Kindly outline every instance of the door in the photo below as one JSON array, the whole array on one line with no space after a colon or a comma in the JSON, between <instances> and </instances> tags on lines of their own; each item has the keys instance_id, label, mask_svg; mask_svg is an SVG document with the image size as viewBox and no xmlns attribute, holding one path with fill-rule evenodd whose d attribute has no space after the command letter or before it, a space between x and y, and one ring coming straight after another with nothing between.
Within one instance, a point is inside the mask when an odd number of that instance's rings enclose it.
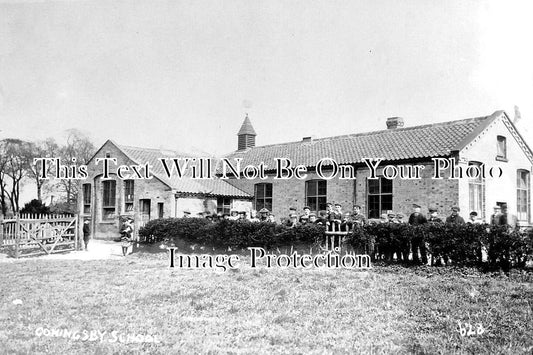
<instances>
[{"instance_id":1,"label":"door","mask_svg":"<svg viewBox=\"0 0 533 355\"><path fill-rule=\"evenodd\" d=\"M140 204L140 213L141 221L143 224L149 221L150 221L151 209L151 200L149 199L141 199L139 200Z\"/></svg>"}]
</instances>

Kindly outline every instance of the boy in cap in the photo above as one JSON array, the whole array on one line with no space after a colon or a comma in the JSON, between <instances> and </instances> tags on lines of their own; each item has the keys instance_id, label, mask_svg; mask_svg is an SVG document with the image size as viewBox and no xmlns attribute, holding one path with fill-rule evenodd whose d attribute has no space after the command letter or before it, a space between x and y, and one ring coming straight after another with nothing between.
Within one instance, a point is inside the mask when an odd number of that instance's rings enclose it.
<instances>
[{"instance_id":1,"label":"boy in cap","mask_svg":"<svg viewBox=\"0 0 533 355\"><path fill-rule=\"evenodd\" d=\"M263 208L259 210L259 220L262 221L267 221L268 219L269 214L269 210L268 209L263 207Z\"/></svg>"},{"instance_id":2,"label":"boy in cap","mask_svg":"<svg viewBox=\"0 0 533 355\"><path fill-rule=\"evenodd\" d=\"M469 218L467 222L465 223L472 224L481 224L481 221L477 219L478 213L476 211L472 211L469 215Z\"/></svg>"},{"instance_id":3,"label":"boy in cap","mask_svg":"<svg viewBox=\"0 0 533 355\"><path fill-rule=\"evenodd\" d=\"M340 227L344 219L344 217L342 213L342 207L339 203L335 203L335 210L332 210L329 216L330 226L334 226L335 230L340 230Z\"/></svg>"},{"instance_id":4,"label":"boy in cap","mask_svg":"<svg viewBox=\"0 0 533 355\"><path fill-rule=\"evenodd\" d=\"M437 208L433 207L430 207L429 210L429 215L428 222L433 223L442 223L442 221L437 215Z\"/></svg>"},{"instance_id":5,"label":"boy in cap","mask_svg":"<svg viewBox=\"0 0 533 355\"><path fill-rule=\"evenodd\" d=\"M292 228L299 226L298 217L299 216L295 213L294 213L289 216L289 220L285 223L286 226Z\"/></svg>"},{"instance_id":6,"label":"boy in cap","mask_svg":"<svg viewBox=\"0 0 533 355\"><path fill-rule=\"evenodd\" d=\"M363 226L367 224L366 218L361 212L361 206L356 204L356 205L353 206L353 213L351 217L352 222L357 225L359 226Z\"/></svg>"},{"instance_id":7,"label":"boy in cap","mask_svg":"<svg viewBox=\"0 0 533 355\"><path fill-rule=\"evenodd\" d=\"M451 210L451 215L446 218L446 223L455 224L465 224L465 223L464 219L460 216L459 217L458 213L460 210L460 208L456 206L453 206Z\"/></svg>"},{"instance_id":8,"label":"boy in cap","mask_svg":"<svg viewBox=\"0 0 533 355\"><path fill-rule=\"evenodd\" d=\"M247 215L246 211L242 210L238 211L238 218L237 220L241 221L245 221L247 219Z\"/></svg>"},{"instance_id":9,"label":"boy in cap","mask_svg":"<svg viewBox=\"0 0 533 355\"><path fill-rule=\"evenodd\" d=\"M333 207L332 203L328 202L326 204L326 213L325 217L326 221L326 226L328 226L328 230L333 220Z\"/></svg>"},{"instance_id":10,"label":"boy in cap","mask_svg":"<svg viewBox=\"0 0 533 355\"><path fill-rule=\"evenodd\" d=\"M304 212L302 216L306 216L309 217L311 210L309 206L304 206L303 208L303 212Z\"/></svg>"}]
</instances>

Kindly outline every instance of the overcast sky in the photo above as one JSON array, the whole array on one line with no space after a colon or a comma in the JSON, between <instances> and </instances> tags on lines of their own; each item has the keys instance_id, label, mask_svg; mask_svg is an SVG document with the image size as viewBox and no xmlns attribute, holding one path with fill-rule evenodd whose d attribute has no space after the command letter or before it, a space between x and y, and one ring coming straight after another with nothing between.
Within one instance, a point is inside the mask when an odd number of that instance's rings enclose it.
<instances>
[{"instance_id":1,"label":"overcast sky","mask_svg":"<svg viewBox=\"0 0 533 355\"><path fill-rule=\"evenodd\" d=\"M530 18L533 8L528 2L447 0L297 1L199 1L0 1L0 138L11 137L41 139L51 136L58 138L65 129L78 128L90 135L97 145L111 138L120 144L191 151L200 149L215 154L227 153L237 148L237 133L247 111L257 134L257 145L300 140L304 136L322 137L384 129L386 117L403 116L407 126L487 115L504 108L512 118L516 104L523 115L519 127L532 133L533 119L533 22Z\"/></svg>"}]
</instances>

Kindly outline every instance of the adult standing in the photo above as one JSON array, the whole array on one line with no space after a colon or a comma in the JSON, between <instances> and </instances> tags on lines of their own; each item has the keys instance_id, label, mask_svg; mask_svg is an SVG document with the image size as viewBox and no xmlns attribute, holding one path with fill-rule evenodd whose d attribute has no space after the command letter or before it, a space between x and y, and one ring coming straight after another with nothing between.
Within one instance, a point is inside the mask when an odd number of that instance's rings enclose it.
<instances>
[{"instance_id":1,"label":"adult standing","mask_svg":"<svg viewBox=\"0 0 533 355\"><path fill-rule=\"evenodd\" d=\"M413 263L420 263L419 252L421 256L423 264L427 264L427 256L424 237L422 233L416 233L411 242L411 249L413 256ZM413 204L413 212L409 218L408 223L413 226L423 225L427 223L427 220L424 214L421 213L421 206L417 204Z\"/></svg>"},{"instance_id":2,"label":"adult standing","mask_svg":"<svg viewBox=\"0 0 533 355\"><path fill-rule=\"evenodd\" d=\"M456 206L453 206L451 210L451 215L446 218L446 223L455 224L465 224L465 222L463 218L457 213L460 212L460 208Z\"/></svg>"},{"instance_id":3,"label":"adult standing","mask_svg":"<svg viewBox=\"0 0 533 355\"><path fill-rule=\"evenodd\" d=\"M503 225L507 226L509 231L516 229L517 225L517 218L514 214L509 213L507 204L505 203L501 205L501 214L499 217L499 225Z\"/></svg>"},{"instance_id":4,"label":"adult standing","mask_svg":"<svg viewBox=\"0 0 533 355\"><path fill-rule=\"evenodd\" d=\"M499 219L501 215L501 207L498 205L497 205L493 207L493 209L494 213L490 216L490 221L489 221L491 225L498 225L499 223Z\"/></svg>"},{"instance_id":5,"label":"adult standing","mask_svg":"<svg viewBox=\"0 0 533 355\"><path fill-rule=\"evenodd\" d=\"M84 248L86 252L88 249L88 243L90 239L90 221L87 219L85 219L83 225L83 234Z\"/></svg>"}]
</instances>

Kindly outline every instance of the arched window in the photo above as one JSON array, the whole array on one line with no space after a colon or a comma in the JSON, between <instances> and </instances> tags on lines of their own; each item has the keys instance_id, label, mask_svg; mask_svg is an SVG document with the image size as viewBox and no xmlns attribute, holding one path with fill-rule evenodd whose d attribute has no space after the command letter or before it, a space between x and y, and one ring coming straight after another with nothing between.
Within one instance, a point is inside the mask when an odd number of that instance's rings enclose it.
<instances>
[{"instance_id":1,"label":"arched window","mask_svg":"<svg viewBox=\"0 0 533 355\"><path fill-rule=\"evenodd\" d=\"M505 161L507 161L507 154L506 137L504 136L497 136L497 155L496 160Z\"/></svg>"}]
</instances>

